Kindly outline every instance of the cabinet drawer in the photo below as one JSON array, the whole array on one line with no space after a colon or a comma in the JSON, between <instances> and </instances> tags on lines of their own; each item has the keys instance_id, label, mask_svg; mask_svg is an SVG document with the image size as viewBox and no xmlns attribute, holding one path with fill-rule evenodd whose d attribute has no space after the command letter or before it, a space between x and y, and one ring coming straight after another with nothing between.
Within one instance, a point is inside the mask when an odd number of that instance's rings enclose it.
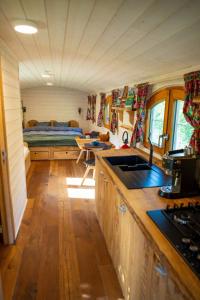
<instances>
[{"instance_id":1,"label":"cabinet drawer","mask_svg":"<svg viewBox=\"0 0 200 300\"><path fill-rule=\"evenodd\" d=\"M30 152L31 154L31 160L48 160L49 158L49 152L47 151L32 151Z\"/></svg>"},{"instance_id":2,"label":"cabinet drawer","mask_svg":"<svg viewBox=\"0 0 200 300\"><path fill-rule=\"evenodd\" d=\"M79 151L54 151L53 154L53 159L77 159L79 154Z\"/></svg>"}]
</instances>

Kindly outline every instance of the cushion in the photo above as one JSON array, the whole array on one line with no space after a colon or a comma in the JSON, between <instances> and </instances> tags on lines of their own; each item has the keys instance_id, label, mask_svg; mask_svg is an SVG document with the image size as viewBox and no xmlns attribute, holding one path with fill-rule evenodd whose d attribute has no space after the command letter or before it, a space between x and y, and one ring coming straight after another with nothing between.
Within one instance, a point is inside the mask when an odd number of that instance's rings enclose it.
<instances>
[{"instance_id":1,"label":"cushion","mask_svg":"<svg viewBox=\"0 0 200 300\"><path fill-rule=\"evenodd\" d=\"M55 122L54 126L57 127L68 127L68 122Z\"/></svg>"},{"instance_id":2,"label":"cushion","mask_svg":"<svg viewBox=\"0 0 200 300\"><path fill-rule=\"evenodd\" d=\"M48 122L38 122L37 126L43 127L44 126L49 126L51 124Z\"/></svg>"},{"instance_id":3,"label":"cushion","mask_svg":"<svg viewBox=\"0 0 200 300\"><path fill-rule=\"evenodd\" d=\"M87 166L94 166L95 164L95 159L88 159L90 160L87 160L83 163Z\"/></svg>"}]
</instances>

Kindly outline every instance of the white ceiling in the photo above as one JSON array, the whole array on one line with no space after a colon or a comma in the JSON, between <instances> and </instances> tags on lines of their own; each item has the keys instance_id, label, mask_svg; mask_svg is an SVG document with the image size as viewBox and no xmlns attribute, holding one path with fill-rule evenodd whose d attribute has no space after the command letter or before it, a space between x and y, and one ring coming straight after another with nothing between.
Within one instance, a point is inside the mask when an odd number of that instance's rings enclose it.
<instances>
[{"instance_id":1,"label":"white ceiling","mask_svg":"<svg viewBox=\"0 0 200 300\"><path fill-rule=\"evenodd\" d=\"M182 74L188 70L192 70L200 66L200 0L104 0L0 0L0 37L15 54L20 62L20 79L22 88L45 85L45 80L40 76L46 69L54 73L53 81L55 86L62 86L90 92L94 91L107 90L118 87L131 82L136 83L148 80L163 78L177 74ZM34 20L39 26L39 33L29 36L17 33L13 30L11 22L16 19L26 19Z\"/></svg>"}]
</instances>

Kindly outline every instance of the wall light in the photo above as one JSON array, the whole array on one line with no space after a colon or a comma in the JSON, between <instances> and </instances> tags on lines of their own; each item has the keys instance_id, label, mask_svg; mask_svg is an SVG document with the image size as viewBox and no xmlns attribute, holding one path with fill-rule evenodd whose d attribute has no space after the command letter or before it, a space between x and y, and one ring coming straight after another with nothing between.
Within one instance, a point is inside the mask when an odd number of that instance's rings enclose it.
<instances>
[{"instance_id":1,"label":"wall light","mask_svg":"<svg viewBox=\"0 0 200 300\"><path fill-rule=\"evenodd\" d=\"M47 82L46 85L49 86L53 86L53 83L51 82Z\"/></svg>"},{"instance_id":2,"label":"wall light","mask_svg":"<svg viewBox=\"0 0 200 300\"><path fill-rule=\"evenodd\" d=\"M23 20L19 20L14 22L13 21L13 25L15 30L16 31L20 33L27 34L34 34L38 32L38 29L35 23L31 21Z\"/></svg>"}]
</instances>

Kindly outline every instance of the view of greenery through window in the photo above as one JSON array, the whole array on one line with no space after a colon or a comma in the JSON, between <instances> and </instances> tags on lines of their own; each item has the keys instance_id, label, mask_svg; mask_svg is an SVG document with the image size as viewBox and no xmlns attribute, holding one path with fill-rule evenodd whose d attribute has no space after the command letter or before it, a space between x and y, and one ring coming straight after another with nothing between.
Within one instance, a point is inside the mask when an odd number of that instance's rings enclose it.
<instances>
[{"instance_id":1,"label":"view of greenery through window","mask_svg":"<svg viewBox=\"0 0 200 300\"><path fill-rule=\"evenodd\" d=\"M177 100L175 105L174 124L172 148L173 150L180 149L184 148L187 144L188 146L193 131L193 127L186 121L184 116L183 113L183 106L184 102L180 100ZM163 134L164 117L165 109L165 101L163 101L159 103L152 107L150 114L150 122L149 131L151 140L154 145L158 146L159 138L160 135Z\"/></svg>"},{"instance_id":2,"label":"view of greenery through window","mask_svg":"<svg viewBox=\"0 0 200 300\"><path fill-rule=\"evenodd\" d=\"M193 132L193 127L186 121L184 116L183 113L183 107L184 101L178 100L177 99L176 104L174 120L174 126L173 145L173 150L184 148L185 146L189 144L190 139Z\"/></svg>"},{"instance_id":3,"label":"view of greenery through window","mask_svg":"<svg viewBox=\"0 0 200 300\"><path fill-rule=\"evenodd\" d=\"M159 140L159 136L163 133L164 117L165 109L165 101L162 101L154 106L151 110L150 115L150 123L149 132L150 138L153 144L158 145Z\"/></svg>"}]
</instances>

